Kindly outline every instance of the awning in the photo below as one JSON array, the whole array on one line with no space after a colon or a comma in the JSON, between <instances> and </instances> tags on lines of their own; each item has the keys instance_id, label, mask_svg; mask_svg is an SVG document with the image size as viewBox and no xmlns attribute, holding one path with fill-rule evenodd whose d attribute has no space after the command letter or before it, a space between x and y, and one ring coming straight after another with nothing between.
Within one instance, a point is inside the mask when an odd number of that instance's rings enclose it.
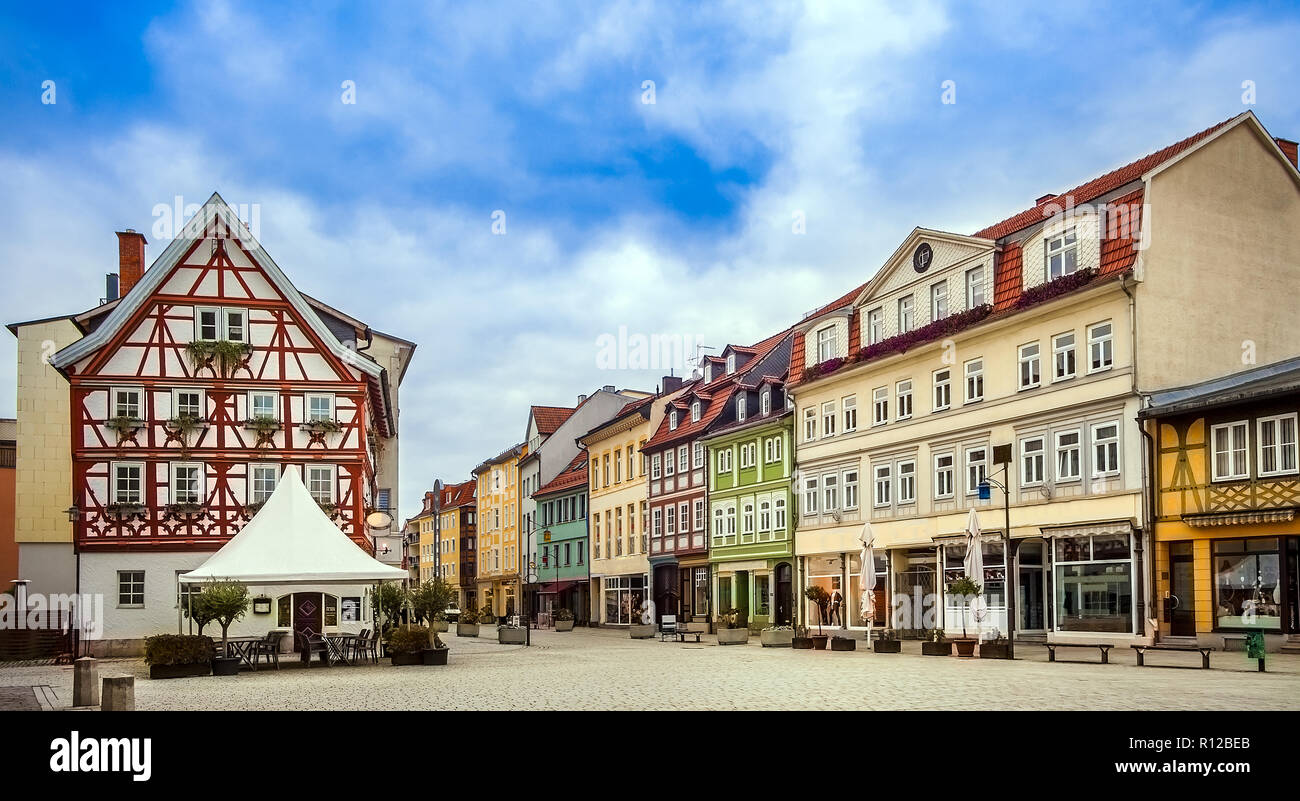
<instances>
[{"instance_id":1,"label":"awning","mask_svg":"<svg viewBox=\"0 0 1300 801\"><path fill-rule=\"evenodd\" d=\"M537 593L540 594L559 594L575 587L582 583L580 580L565 580L556 582L539 583Z\"/></svg>"},{"instance_id":2,"label":"awning","mask_svg":"<svg viewBox=\"0 0 1300 801\"><path fill-rule=\"evenodd\" d=\"M1211 527L1268 523L1291 522L1295 517L1295 509L1280 509L1248 512L1237 512L1183 515L1182 520L1191 527Z\"/></svg>"},{"instance_id":3,"label":"awning","mask_svg":"<svg viewBox=\"0 0 1300 801\"><path fill-rule=\"evenodd\" d=\"M1134 530L1132 520L1125 520L1057 526L1041 526L1042 537L1047 538L1070 538L1086 536L1109 535L1130 536Z\"/></svg>"}]
</instances>

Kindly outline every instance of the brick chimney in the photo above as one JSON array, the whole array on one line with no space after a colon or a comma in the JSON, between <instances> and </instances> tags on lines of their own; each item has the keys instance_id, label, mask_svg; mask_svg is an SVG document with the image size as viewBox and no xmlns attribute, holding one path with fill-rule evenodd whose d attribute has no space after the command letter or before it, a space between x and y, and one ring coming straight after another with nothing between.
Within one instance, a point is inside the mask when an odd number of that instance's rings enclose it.
<instances>
[{"instance_id":1,"label":"brick chimney","mask_svg":"<svg viewBox=\"0 0 1300 801\"><path fill-rule=\"evenodd\" d=\"M1046 203L1056 199L1058 195L1050 193L1041 196L1035 200L1036 208L1040 207Z\"/></svg>"},{"instance_id":2,"label":"brick chimney","mask_svg":"<svg viewBox=\"0 0 1300 801\"><path fill-rule=\"evenodd\" d=\"M144 263L144 249L147 242L144 236L130 228L125 231L116 233L119 244L119 296L125 296L141 278L145 268Z\"/></svg>"},{"instance_id":3,"label":"brick chimney","mask_svg":"<svg viewBox=\"0 0 1300 801\"><path fill-rule=\"evenodd\" d=\"M674 392L682 387L684 378L675 376L664 376L662 380L662 394L668 394Z\"/></svg>"},{"instance_id":4,"label":"brick chimney","mask_svg":"<svg viewBox=\"0 0 1300 801\"><path fill-rule=\"evenodd\" d=\"M1300 169L1300 163L1298 163L1298 147L1297 142L1280 138L1275 138L1275 142L1293 165Z\"/></svg>"}]
</instances>

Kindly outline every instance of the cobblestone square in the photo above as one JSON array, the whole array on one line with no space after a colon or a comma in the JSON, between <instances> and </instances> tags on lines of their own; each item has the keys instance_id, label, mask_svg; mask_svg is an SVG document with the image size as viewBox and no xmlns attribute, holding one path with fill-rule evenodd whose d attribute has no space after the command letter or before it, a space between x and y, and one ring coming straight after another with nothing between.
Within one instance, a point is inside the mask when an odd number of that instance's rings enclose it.
<instances>
[{"instance_id":1,"label":"cobblestone square","mask_svg":"<svg viewBox=\"0 0 1300 801\"><path fill-rule=\"evenodd\" d=\"M905 642L900 655L761 648L755 639L743 646L720 646L707 634L700 645L629 639L623 630L581 628L569 633L534 631L532 647L498 645L494 639L444 636L452 650L447 667L342 666L304 669L288 658L282 671L242 672L238 677L150 680L142 660L103 660L99 666L101 676L136 675L136 708L140 710L805 710L1247 710L1300 709L1300 657L1270 654L1267 673L1259 674L1241 653L1214 653L1211 670L1137 667L1131 651L1111 653L1112 664L1049 663L1042 646L1019 645L1016 662L920 656L919 642ZM72 669L66 666L0 667L0 687L50 686L57 697L56 709L67 708L72 696ZM1199 654L1164 654L1151 658L1161 664L1198 666Z\"/></svg>"}]
</instances>

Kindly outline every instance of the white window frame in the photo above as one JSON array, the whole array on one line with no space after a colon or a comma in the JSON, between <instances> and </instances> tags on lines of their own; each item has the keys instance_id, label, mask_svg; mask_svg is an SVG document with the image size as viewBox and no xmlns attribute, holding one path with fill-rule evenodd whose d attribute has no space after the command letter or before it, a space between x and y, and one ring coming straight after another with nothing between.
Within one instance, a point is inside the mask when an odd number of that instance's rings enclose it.
<instances>
[{"instance_id":1,"label":"white window frame","mask_svg":"<svg viewBox=\"0 0 1300 801\"><path fill-rule=\"evenodd\" d=\"M678 505L678 532L681 534L686 534L690 532L690 508L688 503L683 502Z\"/></svg>"},{"instance_id":2,"label":"white window frame","mask_svg":"<svg viewBox=\"0 0 1300 801\"><path fill-rule=\"evenodd\" d=\"M984 290L984 267L981 265L965 271L965 285L967 308L969 310L986 303L986 294Z\"/></svg>"},{"instance_id":3,"label":"white window frame","mask_svg":"<svg viewBox=\"0 0 1300 801\"><path fill-rule=\"evenodd\" d=\"M677 409L672 409L669 414L669 430L675 430L678 426L678 418Z\"/></svg>"},{"instance_id":4,"label":"white window frame","mask_svg":"<svg viewBox=\"0 0 1300 801\"><path fill-rule=\"evenodd\" d=\"M668 449L663 452L663 474L665 478L672 477L676 474L676 457L674 449Z\"/></svg>"},{"instance_id":5,"label":"white window frame","mask_svg":"<svg viewBox=\"0 0 1300 801\"><path fill-rule=\"evenodd\" d=\"M896 382L895 387L895 406L896 420L900 421L912 418L913 408L913 387L911 378Z\"/></svg>"},{"instance_id":6,"label":"white window frame","mask_svg":"<svg viewBox=\"0 0 1300 801\"><path fill-rule=\"evenodd\" d=\"M1064 381L1077 377L1077 359L1076 336L1074 331L1067 331L1052 336L1053 363L1052 382ZM1068 371L1063 371L1063 360L1068 362ZM1062 339L1069 338L1068 345L1062 343Z\"/></svg>"},{"instance_id":7,"label":"white window frame","mask_svg":"<svg viewBox=\"0 0 1300 801\"><path fill-rule=\"evenodd\" d=\"M1300 438L1300 423L1297 413L1288 413L1257 418L1256 426L1257 474L1262 477L1269 477L1295 474L1300 471L1300 450L1297 443ZM1265 470L1266 454L1269 450L1274 451L1278 468L1271 470ZM1266 424L1271 424L1274 431L1274 444L1266 447L1264 433ZM1281 441L1282 424L1290 421L1291 439L1289 443ZM1284 467L1285 457L1289 450L1291 467Z\"/></svg>"},{"instance_id":8,"label":"white window frame","mask_svg":"<svg viewBox=\"0 0 1300 801\"><path fill-rule=\"evenodd\" d=\"M948 300L948 282L945 280L932 285L930 294L931 296L931 322L936 321L947 316L949 307Z\"/></svg>"},{"instance_id":9,"label":"white window frame","mask_svg":"<svg viewBox=\"0 0 1300 801\"><path fill-rule=\"evenodd\" d=\"M690 453L688 445L680 445L677 450L677 472L680 474L688 473L690 470Z\"/></svg>"},{"instance_id":10,"label":"white window frame","mask_svg":"<svg viewBox=\"0 0 1300 801\"><path fill-rule=\"evenodd\" d=\"M250 463L247 468L246 489L246 500L248 504L263 503L268 499L278 485L281 474L280 466L273 463ZM256 496L257 473L261 470L271 470L274 477L271 488L265 498L259 499Z\"/></svg>"},{"instance_id":11,"label":"white window frame","mask_svg":"<svg viewBox=\"0 0 1300 801\"><path fill-rule=\"evenodd\" d=\"M698 399L691 403L690 409L691 421L694 422L699 422L701 415L701 403Z\"/></svg>"},{"instance_id":12,"label":"white window frame","mask_svg":"<svg viewBox=\"0 0 1300 801\"><path fill-rule=\"evenodd\" d=\"M181 503L187 503L202 504L206 497L206 479L204 465L198 462L188 462L175 462L169 463L168 481L169 495L170 502L174 504ZM196 500L180 500L177 485L178 473L180 469L197 471L197 479Z\"/></svg>"},{"instance_id":13,"label":"white window frame","mask_svg":"<svg viewBox=\"0 0 1300 801\"><path fill-rule=\"evenodd\" d=\"M171 403L172 417L176 418L180 416L180 399L181 395L194 394L198 396L198 408L197 419L201 421L206 420L206 393L203 388L193 387L187 387L183 388L173 388L171 392Z\"/></svg>"},{"instance_id":14,"label":"white window frame","mask_svg":"<svg viewBox=\"0 0 1300 801\"><path fill-rule=\"evenodd\" d=\"M1230 481L1247 479L1249 475L1249 432L1250 426L1248 420L1240 420L1210 426L1210 451L1211 473L1213 481ZM1219 450L1216 436L1220 430L1229 432L1229 469L1233 468L1234 454L1239 452L1241 456L1240 469L1225 473L1220 473L1218 463ZM1243 440L1239 445L1235 440L1238 430Z\"/></svg>"},{"instance_id":15,"label":"white window frame","mask_svg":"<svg viewBox=\"0 0 1300 801\"><path fill-rule=\"evenodd\" d=\"M912 330L915 326L915 303L914 296L909 294L898 299L898 332L901 334Z\"/></svg>"},{"instance_id":16,"label":"white window frame","mask_svg":"<svg viewBox=\"0 0 1300 801\"><path fill-rule=\"evenodd\" d=\"M856 424L857 420L856 395L844 396L841 400L841 409L843 417L843 433L850 433L855 432L857 428Z\"/></svg>"},{"instance_id":17,"label":"white window frame","mask_svg":"<svg viewBox=\"0 0 1300 801\"><path fill-rule=\"evenodd\" d=\"M738 422L743 422L747 417L747 398L746 393L742 392L737 394L736 413Z\"/></svg>"},{"instance_id":18,"label":"white window frame","mask_svg":"<svg viewBox=\"0 0 1300 801\"><path fill-rule=\"evenodd\" d=\"M144 389L139 387L112 387L110 391L109 418L126 417L138 420L146 420L145 397ZM134 395L137 414L131 415L120 414L118 393Z\"/></svg>"},{"instance_id":19,"label":"white window frame","mask_svg":"<svg viewBox=\"0 0 1300 801\"><path fill-rule=\"evenodd\" d=\"M816 330L816 343L817 363L821 364L836 356L837 347L834 324Z\"/></svg>"},{"instance_id":20,"label":"white window frame","mask_svg":"<svg viewBox=\"0 0 1300 801\"><path fill-rule=\"evenodd\" d=\"M227 341L247 343L250 341L249 334L249 314L247 309L241 308L223 307L221 318L222 339ZM240 321L238 326L242 329L240 338L232 338L231 333L232 327L229 320L233 316L238 316Z\"/></svg>"},{"instance_id":21,"label":"white window frame","mask_svg":"<svg viewBox=\"0 0 1300 801\"><path fill-rule=\"evenodd\" d=\"M914 505L917 500L917 472L915 459L904 459L898 461L895 466L897 486L897 505L902 506Z\"/></svg>"},{"instance_id":22,"label":"white window frame","mask_svg":"<svg viewBox=\"0 0 1300 801\"><path fill-rule=\"evenodd\" d=\"M736 356L733 352L726 357L726 372L728 375L734 373L736 369Z\"/></svg>"},{"instance_id":23,"label":"white window frame","mask_svg":"<svg viewBox=\"0 0 1300 801\"><path fill-rule=\"evenodd\" d=\"M650 456L651 466L651 478L657 480L661 478L661 456L659 453L655 453Z\"/></svg>"},{"instance_id":24,"label":"white window frame","mask_svg":"<svg viewBox=\"0 0 1300 801\"><path fill-rule=\"evenodd\" d=\"M280 418L280 397L278 392L269 392L258 390L250 390L247 397L248 409L248 418L251 420L257 417L255 406L255 399L259 396L272 398L270 417L278 421Z\"/></svg>"},{"instance_id":25,"label":"white window frame","mask_svg":"<svg viewBox=\"0 0 1300 801\"><path fill-rule=\"evenodd\" d=\"M760 415L765 416L769 414L771 410L771 393L769 389L764 389L760 394Z\"/></svg>"},{"instance_id":26,"label":"white window frame","mask_svg":"<svg viewBox=\"0 0 1300 801\"><path fill-rule=\"evenodd\" d=\"M1112 320L1107 320L1088 326L1087 330L1088 352L1088 375L1107 371L1112 369L1114 360L1114 338L1115 328ZM1107 333L1098 334L1097 330L1103 328L1108 329ZM1099 364L1099 357L1104 358Z\"/></svg>"},{"instance_id":27,"label":"white window frame","mask_svg":"<svg viewBox=\"0 0 1300 801\"><path fill-rule=\"evenodd\" d=\"M706 455L706 451L703 443L697 441L692 444L692 469L702 469L705 465Z\"/></svg>"},{"instance_id":28,"label":"white window frame","mask_svg":"<svg viewBox=\"0 0 1300 801\"><path fill-rule=\"evenodd\" d=\"M1080 269L1079 254L1079 243L1076 228L1072 226L1053 236L1044 238L1044 257L1045 279L1049 281L1072 274ZM1053 266L1053 259L1060 257L1060 265L1059 274ZM1073 255L1073 269L1066 269L1069 255Z\"/></svg>"},{"instance_id":29,"label":"white window frame","mask_svg":"<svg viewBox=\"0 0 1300 801\"><path fill-rule=\"evenodd\" d=\"M705 501L702 499L696 499L694 502L694 531L704 531L706 526L705 513Z\"/></svg>"},{"instance_id":30,"label":"white window frame","mask_svg":"<svg viewBox=\"0 0 1300 801\"><path fill-rule=\"evenodd\" d=\"M1094 479L1116 476L1120 474L1122 467L1120 447L1120 437L1123 429L1118 421L1105 421L1096 423L1090 424L1090 442L1092 449L1092 475ZM1114 461L1114 467L1109 469L1101 469L1100 460L1098 456L1099 451L1102 446L1107 446L1113 451ZM1116 434L1112 437L1098 438L1098 430L1113 425Z\"/></svg>"},{"instance_id":31,"label":"white window frame","mask_svg":"<svg viewBox=\"0 0 1300 801\"><path fill-rule=\"evenodd\" d=\"M1047 478L1046 465L1046 438L1041 435L1022 437L1019 441L1020 457L1020 487L1038 486L1044 484ZM1036 442L1036 449L1029 447Z\"/></svg>"},{"instance_id":32,"label":"white window frame","mask_svg":"<svg viewBox=\"0 0 1300 801\"><path fill-rule=\"evenodd\" d=\"M826 401L821 404L822 424L822 429L821 438L827 438L835 436L836 406L835 401Z\"/></svg>"},{"instance_id":33,"label":"white window frame","mask_svg":"<svg viewBox=\"0 0 1300 801\"><path fill-rule=\"evenodd\" d=\"M1041 387L1041 344L1036 341L1018 346L1018 361L1017 370L1018 390L1025 390Z\"/></svg>"},{"instance_id":34,"label":"white window frame","mask_svg":"<svg viewBox=\"0 0 1300 801\"><path fill-rule=\"evenodd\" d=\"M774 499L773 508L774 517L773 524L773 532L784 532L787 528L787 504L785 496L778 496Z\"/></svg>"},{"instance_id":35,"label":"white window frame","mask_svg":"<svg viewBox=\"0 0 1300 801\"><path fill-rule=\"evenodd\" d=\"M963 366L964 382L964 405L984 401L984 373L983 358L968 360Z\"/></svg>"},{"instance_id":36,"label":"white window frame","mask_svg":"<svg viewBox=\"0 0 1300 801\"><path fill-rule=\"evenodd\" d=\"M147 597L146 592L146 571L142 569L122 569L117 571L117 601L116 608L131 608L135 609L144 608ZM124 574L139 574L138 593L140 599L139 603L132 602L122 603L123 578ZM128 594L132 596L136 595L135 588L137 583L133 580L129 583L131 589Z\"/></svg>"},{"instance_id":37,"label":"white window frame","mask_svg":"<svg viewBox=\"0 0 1300 801\"><path fill-rule=\"evenodd\" d=\"M977 496L980 483L982 479L987 478L988 472L989 446L985 445L968 447L964 449L964 473L966 485L964 493L968 496ZM981 480L973 480L972 468L980 468L979 472ZM972 454L977 452L983 453L982 457L978 460L972 459Z\"/></svg>"},{"instance_id":38,"label":"white window frame","mask_svg":"<svg viewBox=\"0 0 1300 801\"><path fill-rule=\"evenodd\" d=\"M312 497L319 503L337 503L337 466L332 464L307 464L304 469L304 483ZM312 491L313 472L323 470L329 474L329 483L330 497L322 502Z\"/></svg>"},{"instance_id":39,"label":"white window frame","mask_svg":"<svg viewBox=\"0 0 1300 801\"><path fill-rule=\"evenodd\" d=\"M884 336L884 328L883 307L878 307L869 311L867 315L867 345L875 344L883 340Z\"/></svg>"},{"instance_id":40,"label":"white window frame","mask_svg":"<svg viewBox=\"0 0 1300 801\"><path fill-rule=\"evenodd\" d=\"M873 508L889 508L892 504L892 488L893 484L892 463L873 465Z\"/></svg>"},{"instance_id":41,"label":"white window frame","mask_svg":"<svg viewBox=\"0 0 1300 801\"><path fill-rule=\"evenodd\" d=\"M804 516L816 516L818 513L818 499L820 484L818 476L811 476L805 479L804 490L804 508L803 512Z\"/></svg>"},{"instance_id":42,"label":"white window frame","mask_svg":"<svg viewBox=\"0 0 1300 801\"><path fill-rule=\"evenodd\" d=\"M951 408L951 367L932 372L932 411L943 411ZM943 388L944 403L940 403L940 388ZM940 378L941 373L945 376L941 382Z\"/></svg>"},{"instance_id":43,"label":"white window frame","mask_svg":"<svg viewBox=\"0 0 1300 801\"><path fill-rule=\"evenodd\" d=\"M847 511L852 511L858 509L859 503L859 472L857 468L846 469L842 474L843 498L843 508Z\"/></svg>"},{"instance_id":44,"label":"white window frame","mask_svg":"<svg viewBox=\"0 0 1300 801\"><path fill-rule=\"evenodd\" d=\"M146 465L141 462L111 462L110 467L110 492L111 502L115 504L143 504L146 496ZM119 484L121 480L119 470L124 468L132 468L138 471L138 479L139 486L137 491L138 497L134 500L121 500L122 489Z\"/></svg>"},{"instance_id":45,"label":"white window frame","mask_svg":"<svg viewBox=\"0 0 1300 801\"><path fill-rule=\"evenodd\" d=\"M804 442L814 442L817 438L817 408L814 406L809 406L804 408Z\"/></svg>"},{"instance_id":46,"label":"white window frame","mask_svg":"<svg viewBox=\"0 0 1300 801\"><path fill-rule=\"evenodd\" d=\"M889 422L889 388L885 386L873 388L872 397L872 427L884 425Z\"/></svg>"},{"instance_id":47,"label":"white window frame","mask_svg":"<svg viewBox=\"0 0 1300 801\"><path fill-rule=\"evenodd\" d=\"M304 422L310 423L324 421L333 422L337 422L337 413L335 403L335 396L331 393L306 393L303 400L304 406ZM312 409L312 401L322 399L326 400L329 406L328 411L328 416L324 418L317 417Z\"/></svg>"},{"instance_id":48,"label":"white window frame","mask_svg":"<svg viewBox=\"0 0 1300 801\"><path fill-rule=\"evenodd\" d=\"M1053 469L1054 481L1058 483L1080 481L1083 473L1083 437L1082 430L1078 427L1053 432ZM1074 464L1075 472L1071 474L1062 473L1062 454L1074 451ZM1062 438L1069 435L1074 435L1076 441L1071 445L1062 445Z\"/></svg>"},{"instance_id":49,"label":"white window frame","mask_svg":"<svg viewBox=\"0 0 1300 801\"><path fill-rule=\"evenodd\" d=\"M955 497L955 454L951 452L933 454L934 482L934 496L936 500L951 499ZM940 459L947 459L947 468L940 465ZM946 483L946 492L944 488ZM944 477L946 473L946 481Z\"/></svg>"},{"instance_id":50,"label":"white window frame","mask_svg":"<svg viewBox=\"0 0 1300 801\"><path fill-rule=\"evenodd\" d=\"M216 341L222 338L222 326L223 314L220 307L204 306L196 306L194 312L194 328L193 341ZM203 336L205 326L203 319L204 313L209 313L213 316L212 331L212 338Z\"/></svg>"}]
</instances>

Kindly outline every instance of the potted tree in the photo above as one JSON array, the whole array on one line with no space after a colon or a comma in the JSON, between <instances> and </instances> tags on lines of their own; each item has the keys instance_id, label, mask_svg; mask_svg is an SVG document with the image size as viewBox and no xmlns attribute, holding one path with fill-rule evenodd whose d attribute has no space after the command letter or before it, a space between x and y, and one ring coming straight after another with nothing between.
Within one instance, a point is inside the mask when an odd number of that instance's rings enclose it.
<instances>
[{"instance_id":1,"label":"potted tree","mask_svg":"<svg viewBox=\"0 0 1300 801\"><path fill-rule=\"evenodd\" d=\"M746 613L738 608L729 608L719 613L717 631L717 640L719 645L745 644L748 640L749 633Z\"/></svg>"},{"instance_id":2,"label":"potted tree","mask_svg":"<svg viewBox=\"0 0 1300 801\"><path fill-rule=\"evenodd\" d=\"M792 626L778 625L762 629L760 633L761 647L792 647L795 631Z\"/></svg>"},{"instance_id":3,"label":"potted tree","mask_svg":"<svg viewBox=\"0 0 1300 801\"><path fill-rule=\"evenodd\" d=\"M922 655L947 656L951 655L952 643L944 638L944 634L941 628L937 628L930 631L925 639L922 643Z\"/></svg>"},{"instance_id":4,"label":"potted tree","mask_svg":"<svg viewBox=\"0 0 1300 801\"><path fill-rule=\"evenodd\" d=\"M207 675L211 672L214 647L212 638L202 635L180 635L166 634L147 637L145 641L145 661L149 666L149 678L154 679L165 679Z\"/></svg>"},{"instance_id":5,"label":"potted tree","mask_svg":"<svg viewBox=\"0 0 1300 801\"><path fill-rule=\"evenodd\" d=\"M888 628L881 630L878 638L872 642L872 648L875 653L901 653L901 642L896 631Z\"/></svg>"},{"instance_id":6,"label":"potted tree","mask_svg":"<svg viewBox=\"0 0 1300 801\"><path fill-rule=\"evenodd\" d=\"M575 624L573 612L566 608L559 608L554 612L555 631L560 632L569 632L573 630Z\"/></svg>"},{"instance_id":7,"label":"potted tree","mask_svg":"<svg viewBox=\"0 0 1300 801\"><path fill-rule=\"evenodd\" d=\"M222 632L222 656L212 659L212 675L231 676L238 674L240 659L230 655L228 630L231 625L244 617L250 602L250 597L247 587L236 581L213 581L205 586L200 595L202 599L201 603L213 621L220 625Z\"/></svg>"},{"instance_id":8,"label":"potted tree","mask_svg":"<svg viewBox=\"0 0 1300 801\"><path fill-rule=\"evenodd\" d=\"M446 666L448 663L449 649L441 639L439 634L431 629L429 633L430 638L428 647L424 648L422 654L423 660L423 664L427 666Z\"/></svg>"},{"instance_id":9,"label":"potted tree","mask_svg":"<svg viewBox=\"0 0 1300 801\"><path fill-rule=\"evenodd\" d=\"M489 604L484 604L479 611L479 621L480 625L495 625L496 619L492 606Z\"/></svg>"},{"instance_id":10,"label":"potted tree","mask_svg":"<svg viewBox=\"0 0 1300 801\"><path fill-rule=\"evenodd\" d=\"M474 608L470 607L461 612L456 624L458 637L476 637L479 635L478 612Z\"/></svg>"},{"instance_id":11,"label":"potted tree","mask_svg":"<svg viewBox=\"0 0 1300 801\"><path fill-rule=\"evenodd\" d=\"M417 622L428 622L430 628L433 632L440 633L448 631L449 627L446 619L445 612L449 605L455 601L458 591L441 578L435 578L419 584L410 591L410 600L415 618Z\"/></svg>"},{"instance_id":12,"label":"potted tree","mask_svg":"<svg viewBox=\"0 0 1300 801\"><path fill-rule=\"evenodd\" d=\"M374 596L374 605L382 614L381 635L385 634L396 625L400 618L402 610L408 602L408 594L406 589L400 584L396 582L387 582L380 584Z\"/></svg>"},{"instance_id":13,"label":"potted tree","mask_svg":"<svg viewBox=\"0 0 1300 801\"><path fill-rule=\"evenodd\" d=\"M423 625L408 624L391 629L385 639L385 651L394 666L424 665L423 651L429 647L431 632Z\"/></svg>"},{"instance_id":14,"label":"potted tree","mask_svg":"<svg viewBox=\"0 0 1300 801\"><path fill-rule=\"evenodd\" d=\"M975 640L967 637L965 626L966 609L969 605L970 599L980 594L982 590L981 585L970 577L963 575L948 586L948 593L960 596L962 600L962 638L956 641L957 653L959 657L970 657L974 656Z\"/></svg>"},{"instance_id":15,"label":"potted tree","mask_svg":"<svg viewBox=\"0 0 1300 801\"><path fill-rule=\"evenodd\" d=\"M649 620L648 608L646 604L642 603L631 610L631 622L629 626L629 637L635 639L649 639L654 637L656 633L656 627L652 620Z\"/></svg>"},{"instance_id":16,"label":"potted tree","mask_svg":"<svg viewBox=\"0 0 1300 801\"><path fill-rule=\"evenodd\" d=\"M822 624L827 615L827 610L831 600L830 594L822 587L818 585L811 585L804 590L805 597L816 605L818 612L818 634L811 637L813 649L825 650L827 642L827 636L822 633Z\"/></svg>"}]
</instances>

